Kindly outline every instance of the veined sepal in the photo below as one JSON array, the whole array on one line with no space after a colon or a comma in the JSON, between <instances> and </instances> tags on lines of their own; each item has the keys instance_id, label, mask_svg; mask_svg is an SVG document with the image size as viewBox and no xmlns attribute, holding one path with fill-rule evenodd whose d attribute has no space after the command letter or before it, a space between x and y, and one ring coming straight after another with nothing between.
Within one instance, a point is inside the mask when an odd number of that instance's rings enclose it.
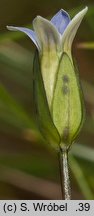
<instances>
[{"instance_id":1,"label":"veined sepal","mask_svg":"<svg viewBox=\"0 0 94 216\"><path fill-rule=\"evenodd\" d=\"M63 143L68 148L73 142L78 134L81 127L82 126L84 109L83 102L82 93L81 91L79 77L78 77L76 69L73 63L67 53L63 53L60 61L59 68L55 85L54 91L52 104L51 111L53 121L60 135L61 139L61 143ZM63 145L62 148L64 147Z\"/></svg>"},{"instance_id":2,"label":"veined sepal","mask_svg":"<svg viewBox=\"0 0 94 216\"><path fill-rule=\"evenodd\" d=\"M36 112L36 117L39 129L44 138L46 142L50 143L55 149L57 149L59 148L60 138L59 134L53 122L49 109L46 95L43 81L42 74L41 75L40 61L38 52L36 51L34 59L33 67L33 71L34 75L33 82L34 101Z\"/></svg>"}]
</instances>

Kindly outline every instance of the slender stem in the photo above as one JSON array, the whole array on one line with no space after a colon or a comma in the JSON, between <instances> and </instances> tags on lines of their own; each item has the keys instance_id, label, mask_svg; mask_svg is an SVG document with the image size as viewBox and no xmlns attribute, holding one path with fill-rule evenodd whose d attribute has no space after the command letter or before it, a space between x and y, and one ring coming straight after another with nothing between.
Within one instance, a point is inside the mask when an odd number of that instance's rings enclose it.
<instances>
[{"instance_id":1,"label":"slender stem","mask_svg":"<svg viewBox=\"0 0 94 216\"><path fill-rule=\"evenodd\" d=\"M60 175L61 189L62 198L63 200L64 194L63 190L64 192L63 182L63 166L61 154L61 151L58 152L59 163L59 167Z\"/></svg>"},{"instance_id":2,"label":"slender stem","mask_svg":"<svg viewBox=\"0 0 94 216\"><path fill-rule=\"evenodd\" d=\"M63 193L63 189L62 185L64 184L64 188L65 200L70 200L71 198L71 191L70 182L69 175L68 160L68 151L66 150L61 150L60 155L60 159L61 173L61 183L62 195Z\"/></svg>"}]
</instances>

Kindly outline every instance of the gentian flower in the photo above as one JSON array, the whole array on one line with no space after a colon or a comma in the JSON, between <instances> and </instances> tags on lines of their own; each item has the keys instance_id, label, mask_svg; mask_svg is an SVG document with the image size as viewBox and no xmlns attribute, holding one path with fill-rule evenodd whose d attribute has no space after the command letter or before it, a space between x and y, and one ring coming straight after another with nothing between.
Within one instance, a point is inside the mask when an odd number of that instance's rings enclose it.
<instances>
[{"instance_id":1,"label":"gentian flower","mask_svg":"<svg viewBox=\"0 0 94 216\"><path fill-rule=\"evenodd\" d=\"M52 18L50 21L38 15L33 21L33 27L34 31L28 28L8 26L6 27L10 30L18 30L25 33L32 40L36 47L38 52L36 54L34 60L34 97L36 108L39 127L42 134L48 142L52 144L57 147L59 143L61 148L68 148L74 141L79 132L82 125L84 113L83 104L82 94L79 82L79 78L77 72L74 62L72 58L71 49L72 51L72 45L74 38L82 20L88 9L87 7L81 11L71 20L68 13L62 9L56 14Z\"/></svg>"}]
</instances>

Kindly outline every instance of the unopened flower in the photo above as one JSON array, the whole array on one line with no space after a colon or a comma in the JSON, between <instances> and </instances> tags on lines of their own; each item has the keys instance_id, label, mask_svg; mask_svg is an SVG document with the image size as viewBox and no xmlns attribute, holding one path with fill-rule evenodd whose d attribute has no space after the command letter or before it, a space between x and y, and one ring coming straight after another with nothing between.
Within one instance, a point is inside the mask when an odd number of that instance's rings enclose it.
<instances>
[{"instance_id":1,"label":"unopened flower","mask_svg":"<svg viewBox=\"0 0 94 216\"><path fill-rule=\"evenodd\" d=\"M59 143L62 148L65 147L69 147L75 139L78 134L82 124L83 120L83 102L82 95L77 72L74 63L72 59L71 51L72 43L78 29L83 18L86 13L88 8L87 7L81 11L71 20L68 13L62 9L49 21L38 15L33 21L33 26L34 32L30 29L21 27L16 27L8 26L7 28L10 30L18 30L23 32L27 34L35 44L37 48L38 52L35 56L34 63L34 91L37 113L39 128L46 140L55 146L57 146Z\"/></svg>"}]
</instances>

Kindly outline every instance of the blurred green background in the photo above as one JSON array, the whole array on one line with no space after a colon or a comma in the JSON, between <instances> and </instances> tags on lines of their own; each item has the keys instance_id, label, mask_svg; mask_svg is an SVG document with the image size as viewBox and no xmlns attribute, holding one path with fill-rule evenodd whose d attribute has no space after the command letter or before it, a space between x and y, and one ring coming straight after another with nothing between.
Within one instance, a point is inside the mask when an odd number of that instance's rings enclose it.
<instances>
[{"instance_id":1,"label":"blurred green background","mask_svg":"<svg viewBox=\"0 0 94 216\"><path fill-rule=\"evenodd\" d=\"M94 199L94 1L80 0L81 1L69 0L22 0L18 1L6 0L1 0L0 3L0 199L61 199L60 179L57 153L44 141L39 132L35 120L35 115L33 106L32 85L32 67L35 48L33 44L28 37L21 33L17 32L10 32L6 29L6 25L23 26L32 26L32 21L36 15L40 15L46 18L49 18L62 8L68 11L72 17L81 9L87 5L89 8L88 12L81 25L76 36L73 47L73 52L78 64L81 81L85 99L86 111L86 120L81 132L76 142L72 147L69 158L70 164L70 173L72 192L72 199Z\"/></svg>"}]
</instances>

